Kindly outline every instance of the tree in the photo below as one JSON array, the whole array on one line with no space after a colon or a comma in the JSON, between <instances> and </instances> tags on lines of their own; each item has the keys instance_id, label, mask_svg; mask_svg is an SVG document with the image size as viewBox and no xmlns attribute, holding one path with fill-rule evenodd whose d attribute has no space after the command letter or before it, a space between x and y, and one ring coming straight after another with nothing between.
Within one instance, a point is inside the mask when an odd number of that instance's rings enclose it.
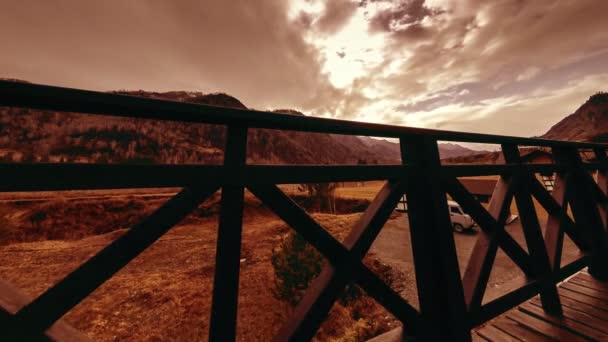
<instances>
[{"instance_id":1,"label":"tree","mask_svg":"<svg viewBox=\"0 0 608 342\"><path fill-rule=\"evenodd\" d=\"M320 273L322 265L322 256L297 233L291 231L282 241L280 245L272 251L271 261L275 275L275 285L272 292L275 298L288 303L293 307L300 301L305 291L308 287L311 281Z\"/></svg>"},{"instance_id":2,"label":"tree","mask_svg":"<svg viewBox=\"0 0 608 342\"><path fill-rule=\"evenodd\" d=\"M310 199L319 207L319 211L334 214L336 213L335 202L335 191L338 187L338 183L309 183L305 184L301 184L299 188L300 191L307 191Z\"/></svg>"},{"instance_id":3,"label":"tree","mask_svg":"<svg viewBox=\"0 0 608 342\"><path fill-rule=\"evenodd\" d=\"M279 246L272 251L271 260L275 276L274 287L272 290L273 296L277 299L288 303L293 307L297 305L312 281L318 276L321 271L323 264L323 257L318 251L296 232L291 231L282 240ZM373 273L377 274L383 282L390 286L394 283L393 271L390 266L381 262L375 258L370 258L366 257L366 265L371 269ZM348 306L355 304L365 293L354 283L348 283L339 298L341 304Z\"/></svg>"}]
</instances>

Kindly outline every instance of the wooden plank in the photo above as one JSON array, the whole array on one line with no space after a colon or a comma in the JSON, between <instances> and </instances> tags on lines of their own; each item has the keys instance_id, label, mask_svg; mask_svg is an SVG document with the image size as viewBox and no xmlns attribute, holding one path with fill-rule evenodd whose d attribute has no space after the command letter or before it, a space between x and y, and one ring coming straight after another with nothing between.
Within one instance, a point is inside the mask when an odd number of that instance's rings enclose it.
<instances>
[{"instance_id":1,"label":"wooden plank","mask_svg":"<svg viewBox=\"0 0 608 342\"><path fill-rule=\"evenodd\" d=\"M534 177L530 177L529 188L531 193L536 199L542 207L546 210L549 215L561 217L563 212L565 204L560 205L554 196L548 192L540 182ZM588 242L585 237L582 230L577 228L575 224L570 218L570 217L566 215L562 217L565 222L563 222L561 227L563 230L572 240L581 251L588 251L590 247ZM562 185L565 189L562 190L565 192L567 188L564 183L567 174L563 176Z\"/></svg>"},{"instance_id":2,"label":"wooden plank","mask_svg":"<svg viewBox=\"0 0 608 342\"><path fill-rule=\"evenodd\" d=\"M440 162L437 141L430 139L423 139L415 143L410 143L402 138L401 143L402 160L410 166L411 181L406 192L408 200L408 214L420 309L424 322L424 327L421 338L429 340L440 340L453 339L466 341L471 339L466 318L467 309L461 280L452 227L448 211L446 195L437 179L440 179Z\"/></svg>"},{"instance_id":3,"label":"wooden plank","mask_svg":"<svg viewBox=\"0 0 608 342\"><path fill-rule=\"evenodd\" d=\"M544 281L554 284L564 279L577 272L587 265L587 257L582 257L568 264L545 279L541 278L536 280L531 280L524 278L517 278L511 282L519 282L521 285L514 290L485 304L477 310L470 312L470 327L473 328L490 320L531 298L538 294L540 283Z\"/></svg>"},{"instance_id":4,"label":"wooden plank","mask_svg":"<svg viewBox=\"0 0 608 342\"><path fill-rule=\"evenodd\" d=\"M560 285L561 288L563 288L576 292L584 294L588 296L596 298L607 302L608 304L608 294L604 292L593 289L587 287L581 286L577 284L569 282L565 282Z\"/></svg>"},{"instance_id":5,"label":"wooden plank","mask_svg":"<svg viewBox=\"0 0 608 342\"><path fill-rule=\"evenodd\" d=\"M600 331L604 333L608 333L608 322L605 320L597 318L590 314L573 309L567 306L563 306L563 316L567 318L571 319L595 329ZM539 307L541 306L539 301L531 301L530 303Z\"/></svg>"},{"instance_id":6,"label":"wooden plank","mask_svg":"<svg viewBox=\"0 0 608 342\"><path fill-rule=\"evenodd\" d=\"M569 283L578 285L582 286L602 292L608 294L608 284L603 284L599 282L590 281L586 279L577 276L574 277L568 280Z\"/></svg>"},{"instance_id":7,"label":"wooden plank","mask_svg":"<svg viewBox=\"0 0 608 342\"><path fill-rule=\"evenodd\" d=\"M442 175L448 177L466 177L477 176L500 175L508 176L516 172L519 172L523 170L532 173L552 173L558 168L553 164L527 164L523 165L519 164L508 164L478 164L456 165L442 165L441 172Z\"/></svg>"},{"instance_id":8,"label":"wooden plank","mask_svg":"<svg viewBox=\"0 0 608 342\"><path fill-rule=\"evenodd\" d=\"M592 284L599 289L604 289L608 288L608 282L599 280L590 275L589 273L585 272L579 272L576 276L577 279L583 279Z\"/></svg>"},{"instance_id":9,"label":"wooden plank","mask_svg":"<svg viewBox=\"0 0 608 342\"><path fill-rule=\"evenodd\" d=\"M605 321L608 321L608 311L603 310L595 307L586 303L582 302L569 298L565 296L560 291L560 298L565 311L566 308L579 311ZM540 300L536 297L531 300L531 304L540 305Z\"/></svg>"},{"instance_id":10,"label":"wooden plank","mask_svg":"<svg viewBox=\"0 0 608 342\"><path fill-rule=\"evenodd\" d=\"M567 214L566 189L566 184L565 175L558 171L553 188L552 195L556 203L562 210L550 213L545 228L545 243L551 267L554 271L561 267L561 261L564 237L564 226L568 224L569 218ZM534 180L529 183L530 188L536 184L538 184L538 180L534 176ZM531 174L529 178L533 177Z\"/></svg>"},{"instance_id":11,"label":"wooden plank","mask_svg":"<svg viewBox=\"0 0 608 342\"><path fill-rule=\"evenodd\" d=\"M565 297L581 302L585 303L599 309L603 310L608 311L608 307L607 303L603 301L586 295L581 293L564 288L559 287L558 291L561 297Z\"/></svg>"},{"instance_id":12,"label":"wooden plank","mask_svg":"<svg viewBox=\"0 0 608 342\"><path fill-rule=\"evenodd\" d=\"M35 164L0 164L0 172L3 176L3 180L0 184L0 192L33 191L80 190L95 189L153 188L164 187L183 187L189 185L194 186L206 183L217 183L215 179L222 179L222 169L218 166L196 165L132 165L110 164L78 164L56 163L49 164L37 163Z\"/></svg>"},{"instance_id":13,"label":"wooden plank","mask_svg":"<svg viewBox=\"0 0 608 342\"><path fill-rule=\"evenodd\" d=\"M520 310L526 313L537 317L548 322L559 326L571 332L587 338L600 341L604 341L608 339L608 335L602 332L568 318L555 316L545 313L541 307L526 303L520 306Z\"/></svg>"},{"instance_id":14,"label":"wooden plank","mask_svg":"<svg viewBox=\"0 0 608 342\"><path fill-rule=\"evenodd\" d=\"M218 232L217 238L212 301L210 318L209 341L234 341L236 337L236 332L238 301L242 226L244 198L244 186L222 186ZM247 128L242 126L229 126L227 136L224 159L224 165L235 168L243 167L246 163L247 149Z\"/></svg>"},{"instance_id":15,"label":"wooden plank","mask_svg":"<svg viewBox=\"0 0 608 342\"><path fill-rule=\"evenodd\" d=\"M475 333L472 333L471 336L472 342L487 342L488 340Z\"/></svg>"},{"instance_id":16,"label":"wooden plank","mask_svg":"<svg viewBox=\"0 0 608 342\"><path fill-rule=\"evenodd\" d=\"M140 223L133 227L67 276L18 312L7 326L1 327L7 332L7 336L11 336L18 340L23 333L37 334L45 330L88 295L157 240L196 208L217 190L217 186L210 186L199 189L184 189Z\"/></svg>"},{"instance_id":17,"label":"wooden plank","mask_svg":"<svg viewBox=\"0 0 608 342\"><path fill-rule=\"evenodd\" d=\"M123 117L134 117L158 120L163 120L247 126L251 128L264 128L288 130L386 137L402 137L431 136L436 140L447 141L487 143L508 143L531 146L563 146L579 148L604 148L603 144L574 142L473 133L468 133L418 128L343 120L292 115L205 105L123 95L18 82L0 81L0 106L24 107L57 111L99 114Z\"/></svg>"},{"instance_id":18,"label":"wooden plank","mask_svg":"<svg viewBox=\"0 0 608 342\"><path fill-rule=\"evenodd\" d=\"M548 340L545 336L534 331L510 319L504 317L500 317L492 322L492 325L506 333L522 341L537 342L547 342Z\"/></svg>"},{"instance_id":19,"label":"wooden plank","mask_svg":"<svg viewBox=\"0 0 608 342\"><path fill-rule=\"evenodd\" d=\"M578 341L582 342L588 340L584 338L560 327L549 323L534 316L528 315L521 311L515 310L511 310L504 316L538 333L558 341L569 341L574 342Z\"/></svg>"},{"instance_id":20,"label":"wooden plank","mask_svg":"<svg viewBox=\"0 0 608 342\"><path fill-rule=\"evenodd\" d=\"M0 172L6 181L0 183L0 192L79 190L102 189L148 188L198 186L211 183L236 186L250 184L288 184L382 180L407 178L407 166L399 165L342 165L338 166L268 165L254 165L242 167L235 167L219 165L144 165L100 164L37 163L33 164L0 164Z\"/></svg>"},{"instance_id":21,"label":"wooden plank","mask_svg":"<svg viewBox=\"0 0 608 342\"><path fill-rule=\"evenodd\" d=\"M42 191L100 189L144 188L155 187L177 187L202 184L210 182L233 185L243 185L251 183L262 184L292 184L321 182L364 181L406 178L408 166L399 165L248 165L244 169L226 167L222 165L141 165L107 164L53 163L15 163L13 164L0 164L0 171L10 182L0 183L0 192L27 191ZM441 173L448 177L463 176L457 171L452 171L454 167L470 169L466 173L472 175L496 174L486 170L489 165L442 165ZM548 212L560 210L559 206L543 201L544 197L539 197L535 191L536 185L532 184L531 191ZM496 165L497 171L507 165ZM71 177L76 173L80 177ZM539 182L541 189L546 191ZM121 177L114 177L120 173Z\"/></svg>"},{"instance_id":22,"label":"wooden plank","mask_svg":"<svg viewBox=\"0 0 608 342\"><path fill-rule=\"evenodd\" d=\"M7 313L11 315L16 313L24 306L28 304L31 300L28 296L4 280L0 279L0 311L4 310ZM60 319L51 326L48 330L44 332L44 336L39 336L40 339L47 339L51 341L65 342L92 341L89 337L74 328L62 319ZM11 319L8 314L4 319Z\"/></svg>"},{"instance_id":23,"label":"wooden plank","mask_svg":"<svg viewBox=\"0 0 608 342\"><path fill-rule=\"evenodd\" d=\"M475 333L489 341L494 342L504 342L521 341L512 336L497 328L490 323L489 323L476 330Z\"/></svg>"}]
</instances>

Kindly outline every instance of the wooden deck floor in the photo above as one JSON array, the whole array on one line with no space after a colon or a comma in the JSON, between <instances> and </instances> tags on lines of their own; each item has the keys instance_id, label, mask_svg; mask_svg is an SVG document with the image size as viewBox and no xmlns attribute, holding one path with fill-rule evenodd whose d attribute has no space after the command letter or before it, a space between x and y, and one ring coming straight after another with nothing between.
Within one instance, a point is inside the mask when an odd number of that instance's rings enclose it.
<instances>
[{"instance_id":1,"label":"wooden deck floor","mask_svg":"<svg viewBox=\"0 0 608 342\"><path fill-rule=\"evenodd\" d=\"M586 271L582 271L576 275L560 285L558 290L563 308L563 317L558 318L544 313L538 296L498 317L478 328L472 333L474 341L587 341L591 340L600 341L608 341L608 282L601 282L592 278Z\"/></svg>"}]
</instances>

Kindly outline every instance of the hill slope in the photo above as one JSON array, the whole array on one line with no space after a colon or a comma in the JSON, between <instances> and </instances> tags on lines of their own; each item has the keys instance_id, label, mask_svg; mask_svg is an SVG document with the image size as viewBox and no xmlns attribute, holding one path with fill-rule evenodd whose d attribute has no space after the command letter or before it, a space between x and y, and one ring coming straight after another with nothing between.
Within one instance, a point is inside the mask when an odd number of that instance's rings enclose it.
<instances>
[{"instance_id":1,"label":"hill slope","mask_svg":"<svg viewBox=\"0 0 608 342\"><path fill-rule=\"evenodd\" d=\"M597 93L589 98L587 101L572 114L568 116L553 126L541 137L548 139L554 139L576 141L585 141L608 142L608 93Z\"/></svg>"}]
</instances>

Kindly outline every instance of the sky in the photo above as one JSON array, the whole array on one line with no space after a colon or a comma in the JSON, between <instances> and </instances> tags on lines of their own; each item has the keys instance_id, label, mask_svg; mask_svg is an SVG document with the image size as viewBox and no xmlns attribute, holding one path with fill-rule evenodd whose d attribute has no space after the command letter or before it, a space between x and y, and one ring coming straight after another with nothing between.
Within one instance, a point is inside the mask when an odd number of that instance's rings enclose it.
<instances>
[{"instance_id":1,"label":"sky","mask_svg":"<svg viewBox=\"0 0 608 342\"><path fill-rule=\"evenodd\" d=\"M0 77L15 78L37 83L103 91L120 89L161 91L178 90L228 93L254 109L292 108L316 116L430 128L523 136L541 135L562 118L573 112L593 93L608 90L608 0L393 0L216 0L111 0L103 1L81 0L0 0Z\"/></svg>"}]
</instances>

